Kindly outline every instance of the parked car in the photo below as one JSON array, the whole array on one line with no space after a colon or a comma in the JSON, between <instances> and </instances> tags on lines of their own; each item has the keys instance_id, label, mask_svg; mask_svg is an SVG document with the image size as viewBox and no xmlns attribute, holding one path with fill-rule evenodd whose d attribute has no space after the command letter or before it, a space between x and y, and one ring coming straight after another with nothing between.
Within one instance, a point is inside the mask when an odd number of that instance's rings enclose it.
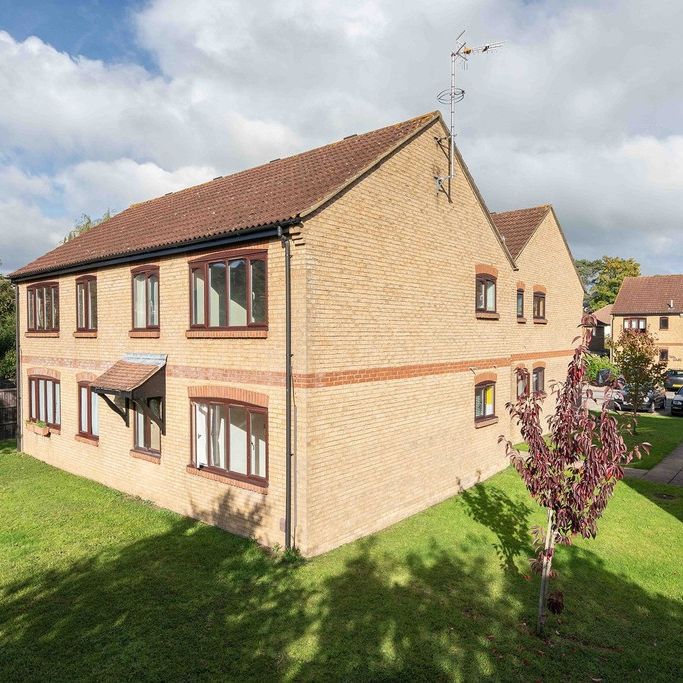
<instances>
[{"instance_id":1,"label":"parked car","mask_svg":"<svg viewBox=\"0 0 683 683\"><path fill-rule=\"evenodd\" d=\"M638 408L639 411L655 412L655 410L660 410L665 408L666 404L666 393L661 389L657 387L650 390L641 404ZM621 389L613 391L610 401L610 408L619 411L630 411L634 409L630 398L628 384Z\"/></svg>"},{"instance_id":2,"label":"parked car","mask_svg":"<svg viewBox=\"0 0 683 683\"><path fill-rule=\"evenodd\" d=\"M671 415L683 415L683 387L678 390L678 391L674 396L672 401L671 410Z\"/></svg>"},{"instance_id":3,"label":"parked car","mask_svg":"<svg viewBox=\"0 0 683 683\"><path fill-rule=\"evenodd\" d=\"M670 391L677 391L683 387L683 370L677 370L671 369L666 372L666 377L664 381L664 386L665 390Z\"/></svg>"}]
</instances>

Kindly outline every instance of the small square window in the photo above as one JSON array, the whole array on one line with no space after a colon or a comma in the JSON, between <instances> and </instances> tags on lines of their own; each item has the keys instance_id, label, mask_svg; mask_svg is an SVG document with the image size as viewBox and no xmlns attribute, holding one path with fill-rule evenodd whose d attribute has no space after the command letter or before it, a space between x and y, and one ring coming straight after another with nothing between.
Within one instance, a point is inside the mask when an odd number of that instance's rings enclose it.
<instances>
[{"instance_id":1,"label":"small square window","mask_svg":"<svg viewBox=\"0 0 683 683\"><path fill-rule=\"evenodd\" d=\"M669 319L667 316L663 316L659 318L659 329L662 330L668 330L669 328Z\"/></svg>"}]
</instances>

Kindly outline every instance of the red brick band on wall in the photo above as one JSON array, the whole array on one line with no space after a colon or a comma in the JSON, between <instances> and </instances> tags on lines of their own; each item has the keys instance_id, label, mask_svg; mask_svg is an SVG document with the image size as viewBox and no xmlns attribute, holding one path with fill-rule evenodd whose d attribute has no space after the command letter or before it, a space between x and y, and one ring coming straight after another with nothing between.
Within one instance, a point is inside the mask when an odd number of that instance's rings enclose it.
<instances>
[{"instance_id":1,"label":"red brick band on wall","mask_svg":"<svg viewBox=\"0 0 683 683\"><path fill-rule=\"evenodd\" d=\"M203 385L188 388L188 396L191 398L221 398L238 401L264 407L268 407L269 395L243 389L218 385Z\"/></svg>"},{"instance_id":2,"label":"red brick band on wall","mask_svg":"<svg viewBox=\"0 0 683 683\"><path fill-rule=\"evenodd\" d=\"M316 373L294 373L294 386L298 388L319 388L369 382L388 381L480 370L491 370L502 367L507 368L520 361L532 361L540 357L545 359L570 356L574 353L574 348L541 352L513 354L509 356L485 359L346 370L339 370ZM266 386L284 386L285 372L167 365L167 377L171 377L236 384L246 384ZM22 362L39 362L44 365L80 369L90 368L106 370L114 361L97 363L76 359L22 356Z\"/></svg>"},{"instance_id":3,"label":"red brick band on wall","mask_svg":"<svg viewBox=\"0 0 683 683\"><path fill-rule=\"evenodd\" d=\"M498 276L498 269L494 266L487 264L475 264L475 272L477 275L484 274L489 275L495 278L499 277Z\"/></svg>"},{"instance_id":4,"label":"red brick band on wall","mask_svg":"<svg viewBox=\"0 0 683 683\"><path fill-rule=\"evenodd\" d=\"M36 375L53 378L53 379L60 380L60 372L50 368L44 367L31 367L27 369L27 374L30 376L34 376Z\"/></svg>"}]
</instances>

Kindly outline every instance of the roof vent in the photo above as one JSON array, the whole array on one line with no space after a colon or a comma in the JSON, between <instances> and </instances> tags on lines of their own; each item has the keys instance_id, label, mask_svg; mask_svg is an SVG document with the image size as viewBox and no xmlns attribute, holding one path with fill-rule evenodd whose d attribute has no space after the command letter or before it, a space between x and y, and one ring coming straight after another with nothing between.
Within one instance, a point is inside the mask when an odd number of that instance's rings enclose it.
<instances>
[{"instance_id":1,"label":"roof vent","mask_svg":"<svg viewBox=\"0 0 683 683\"><path fill-rule=\"evenodd\" d=\"M173 192L168 192L163 196L167 196L173 194Z\"/></svg>"},{"instance_id":2,"label":"roof vent","mask_svg":"<svg viewBox=\"0 0 683 683\"><path fill-rule=\"evenodd\" d=\"M674 307L674 303L673 299L671 299L668 305L670 309L673 309Z\"/></svg>"},{"instance_id":3,"label":"roof vent","mask_svg":"<svg viewBox=\"0 0 683 683\"><path fill-rule=\"evenodd\" d=\"M219 175L219 176L213 178L213 180L217 180L222 178L224 176Z\"/></svg>"},{"instance_id":4,"label":"roof vent","mask_svg":"<svg viewBox=\"0 0 683 683\"><path fill-rule=\"evenodd\" d=\"M359 134L355 133L347 136L346 136L343 138L344 140L352 138L357 136Z\"/></svg>"},{"instance_id":5,"label":"roof vent","mask_svg":"<svg viewBox=\"0 0 683 683\"><path fill-rule=\"evenodd\" d=\"M281 158L277 158L272 160L268 163L273 163L277 161L281 160Z\"/></svg>"}]
</instances>

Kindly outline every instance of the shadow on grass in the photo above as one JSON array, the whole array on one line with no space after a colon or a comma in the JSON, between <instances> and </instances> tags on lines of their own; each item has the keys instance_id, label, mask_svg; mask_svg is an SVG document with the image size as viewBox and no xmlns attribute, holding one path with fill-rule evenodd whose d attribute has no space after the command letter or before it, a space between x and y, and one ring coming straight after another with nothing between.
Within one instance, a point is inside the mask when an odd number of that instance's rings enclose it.
<instances>
[{"instance_id":1,"label":"shadow on grass","mask_svg":"<svg viewBox=\"0 0 683 683\"><path fill-rule=\"evenodd\" d=\"M625 478L622 482L683 523L683 487L655 483L640 479Z\"/></svg>"}]
</instances>

